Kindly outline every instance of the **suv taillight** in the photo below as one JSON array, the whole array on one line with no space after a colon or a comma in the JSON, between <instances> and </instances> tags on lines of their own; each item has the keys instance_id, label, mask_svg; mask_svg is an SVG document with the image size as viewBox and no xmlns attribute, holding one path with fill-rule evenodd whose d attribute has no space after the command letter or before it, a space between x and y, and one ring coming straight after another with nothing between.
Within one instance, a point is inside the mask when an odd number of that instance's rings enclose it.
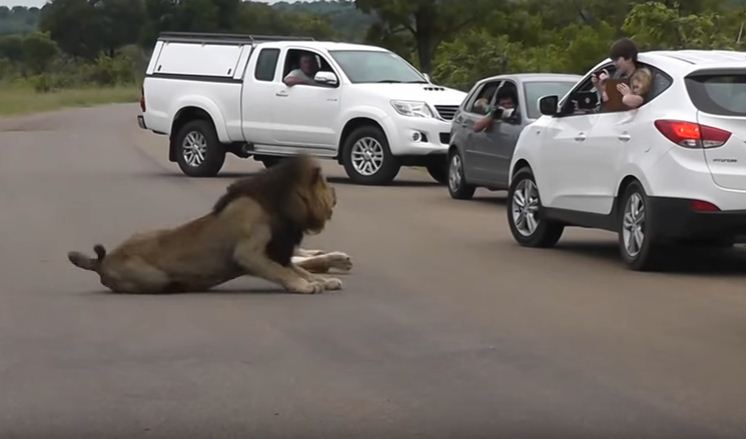
<instances>
[{"instance_id":1,"label":"suv taillight","mask_svg":"<svg viewBox=\"0 0 746 439\"><path fill-rule=\"evenodd\" d=\"M731 136L730 132L716 128L696 123L674 120L655 120L655 127L667 138L677 145L688 148L713 148L721 146L725 144Z\"/></svg>"},{"instance_id":2,"label":"suv taillight","mask_svg":"<svg viewBox=\"0 0 746 439\"><path fill-rule=\"evenodd\" d=\"M143 113L147 112L146 111L146 108L144 92L144 86L142 87L141 88L140 107Z\"/></svg>"}]
</instances>

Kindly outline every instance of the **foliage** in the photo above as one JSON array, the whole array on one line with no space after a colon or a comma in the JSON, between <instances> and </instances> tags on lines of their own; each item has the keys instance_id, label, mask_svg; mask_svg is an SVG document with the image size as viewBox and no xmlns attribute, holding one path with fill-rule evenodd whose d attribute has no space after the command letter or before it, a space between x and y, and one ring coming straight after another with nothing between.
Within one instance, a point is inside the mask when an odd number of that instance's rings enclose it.
<instances>
[{"instance_id":1,"label":"foliage","mask_svg":"<svg viewBox=\"0 0 746 439\"><path fill-rule=\"evenodd\" d=\"M24 38L22 43L23 55L23 60L26 67L33 73L40 73L46 70L58 55L59 49L56 43L50 39L48 35L36 32L29 35Z\"/></svg>"},{"instance_id":2,"label":"foliage","mask_svg":"<svg viewBox=\"0 0 746 439\"><path fill-rule=\"evenodd\" d=\"M492 11L498 10L507 4L502 0L471 0L467 2L459 0L356 0L356 6L364 12L377 14L381 21L380 25L375 29L377 34L369 34L369 41L374 37L385 37L405 33L411 34L415 43L420 66L423 71L428 72L432 71L432 62L436 49L447 36L460 32L466 28L484 23L489 17Z\"/></svg>"},{"instance_id":3,"label":"foliage","mask_svg":"<svg viewBox=\"0 0 746 439\"><path fill-rule=\"evenodd\" d=\"M746 35L741 29L746 22L746 0L621 0L614 2L603 0L350 0L265 3L237 0L52 0L43 8L0 8L0 82L23 77L38 90L49 92L63 88L90 85L133 84L140 80L157 35L163 31L239 32L243 33L304 36L355 42L364 41L394 50L443 84L466 89L482 77L511 72L556 72L583 73L607 56L610 44L621 36L631 36L642 49L743 49ZM2 36L9 30L16 34Z\"/></svg>"},{"instance_id":4,"label":"foliage","mask_svg":"<svg viewBox=\"0 0 746 439\"><path fill-rule=\"evenodd\" d=\"M726 32L727 27L721 15L711 11L683 15L681 10L658 2L649 2L635 6L624 21L623 30L632 37L642 49L735 49L735 33Z\"/></svg>"},{"instance_id":5,"label":"foliage","mask_svg":"<svg viewBox=\"0 0 746 439\"><path fill-rule=\"evenodd\" d=\"M11 9L5 6L0 6L0 35L32 32L37 29L40 13L39 7L28 8L20 6L16 6Z\"/></svg>"}]
</instances>

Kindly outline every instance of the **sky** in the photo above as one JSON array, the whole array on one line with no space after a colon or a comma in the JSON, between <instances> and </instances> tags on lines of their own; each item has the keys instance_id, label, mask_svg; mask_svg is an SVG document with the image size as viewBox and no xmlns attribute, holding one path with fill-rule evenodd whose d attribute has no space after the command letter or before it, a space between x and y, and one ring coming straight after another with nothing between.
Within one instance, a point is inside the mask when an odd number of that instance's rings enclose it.
<instances>
[{"instance_id":1,"label":"sky","mask_svg":"<svg viewBox=\"0 0 746 439\"><path fill-rule=\"evenodd\" d=\"M39 7L43 6L46 2L46 0L0 0L0 6L5 6L12 7L17 5L30 7L34 6ZM254 0L259 1L266 3L275 3L281 0ZM310 1L308 0L299 0L302 1ZM290 1L296 1L292 0Z\"/></svg>"}]
</instances>

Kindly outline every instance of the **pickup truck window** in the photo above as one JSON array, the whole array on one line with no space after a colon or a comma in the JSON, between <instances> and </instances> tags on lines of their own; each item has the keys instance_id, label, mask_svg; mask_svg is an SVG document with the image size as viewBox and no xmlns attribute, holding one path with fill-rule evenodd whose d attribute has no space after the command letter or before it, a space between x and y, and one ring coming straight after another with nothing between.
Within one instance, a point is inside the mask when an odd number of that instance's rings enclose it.
<instances>
[{"instance_id":1,"label":"pickup truck window","mask_svg":"<svg viewBox=\"0 0 746 439\"><path fill-rule=\"evenodd\" d=\"M273 81L279 56L280 50L278 49L262 49L258 57L255 72L255 79L262 81Z\"/></svg>"},{"instance_id":2,"label":"pickup truck window","mask_svg":"<svg viewBox=\"0 0 746 439\"><path fill-rule=\"evenodd\" d=\"M427 83L423 76L397 55L390 52L380 51L348 50L329 51L333 57L343 70L352 83Z\"/></svg>"}]
</instances>

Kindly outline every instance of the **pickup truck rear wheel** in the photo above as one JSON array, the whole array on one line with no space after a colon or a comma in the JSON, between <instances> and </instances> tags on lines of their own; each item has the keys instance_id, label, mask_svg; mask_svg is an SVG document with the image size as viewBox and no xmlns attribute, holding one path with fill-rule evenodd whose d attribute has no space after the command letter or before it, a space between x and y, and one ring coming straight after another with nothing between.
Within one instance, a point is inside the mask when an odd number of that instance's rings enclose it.
<instances>
[{"instance_id":1,"label":"pickup truck rear wheel","mask_svg":"<svg viewBox=\"0 0 746 439\"><path fill-rule=\"evenodd\" d=\"M194 120L185 124L178 132L176 140L177 161L183 173L192 177L209 177L217 175L225 161L226 150L219 140L211 122L204 120Z\"/></svg>"},{"instance_id":2,"label":"pickup truck rear wheel","mask_svg":"<svg viewBox=\"0 0 746 439\"><path fill-rule=\"evenodd\" d=\"M359 184L374 185L385 185L391 183L400 171L401 165L397 159L391 154L386 136L380 128L373 126L364 126L353 131L346 139L343 150L343 163L347 174L352 181Z\"/></svg>"}]
</instances>

